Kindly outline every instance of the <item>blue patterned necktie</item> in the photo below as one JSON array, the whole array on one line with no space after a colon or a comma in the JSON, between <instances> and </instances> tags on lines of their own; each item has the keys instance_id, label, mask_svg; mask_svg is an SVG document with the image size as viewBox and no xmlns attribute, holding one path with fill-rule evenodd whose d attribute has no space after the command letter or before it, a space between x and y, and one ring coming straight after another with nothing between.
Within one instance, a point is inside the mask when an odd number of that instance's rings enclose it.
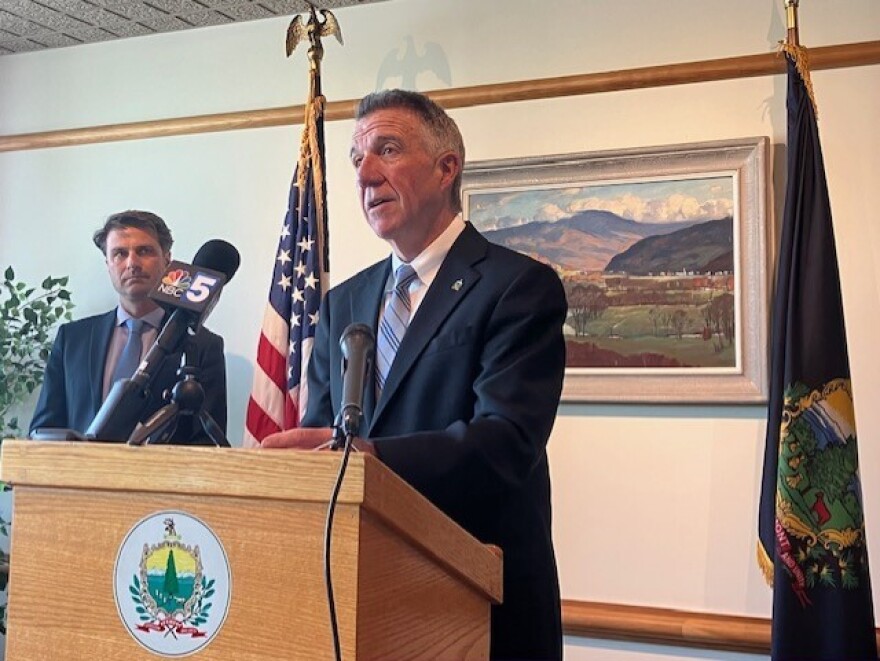
<instances>
[{"instance_id":1,"label":"blue patterned necktie","mask_svg":"<svg viewBox=\"0 0 880 661\"><path fill-rule=\"evenodd\" d=\"M377 339L376 364L376 375L379 392L383 389L393 361L410 321L411 311L410 286L419 280L414 268L407 264L402 264L396 269L393 288L387 299L382 317L379 324L379 331Z\"/></svg>"},{"instance_id":2,"label":"blue patterned necktie","mask_svg":"<svg viewBox=\"0 0 880 661\"><path fill-rule=\"evenodd\" d=\"M120 379L131 378L140 363L142 347L142 334L146 327L146 322L140 319L128 318L125 323L128 329L128 338L124 347L120 355L111 380L111 385Z\"/></svg>"}]
</instances>

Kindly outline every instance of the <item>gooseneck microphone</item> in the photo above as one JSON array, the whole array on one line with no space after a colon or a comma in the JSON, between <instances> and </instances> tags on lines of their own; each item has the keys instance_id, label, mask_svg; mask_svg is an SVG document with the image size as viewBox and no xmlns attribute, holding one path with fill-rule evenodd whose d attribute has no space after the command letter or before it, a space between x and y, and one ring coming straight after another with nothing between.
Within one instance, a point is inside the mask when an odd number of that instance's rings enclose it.
<instances>
[{"instance_id":1,"label":"gooseneck microphone","mask_svg":"<svg viewBox=\"0 0 880 661\"><path fill-rule=\"evenodd\" d=\"M339 340L343 358L341 366L343 379L342 390L342 403L334 424L334 435L330 445L333 450L343 449L342 459L328 506L324 532L324 573L335 658L340 661L341 655L330 559L333 523L336 506L352 449L354 438L358 435L363 417L364 387L371 383L372 365L375 349L375 334L369 325L354 322L345 328Z\"/></svg>"},{"instance_id":2,"label":"gooseneck microphone","mask_svg":"<svg viewBox=\"0 0 880 661\"><path fill-rule=\"evenodd\" d=\"M192 265L175 261L171 262L160 281L149 296L171 314L133 376L116 382L86 432L86 438L108 441L126 441L140 421L149 400L149 389L165 359L171 354L181 350L186 339L198 331L217 302L223 287L234 275L240 265L240 256L236 248L226 241L215 239L207 242L197 251Z\"/></svg>"},{"instance_id":3,"label":"gooseneck microphone","mask_svg":"<svg viewBox=\"0 0 880 661\"><path fill-rule=\"evenodd\" d=\"M343 375L342 402L338 418L338 425L344 434L354 437L358 435L363 417L363 402L365 386L369 383L375 348L375 336L372 328L365 324L355 323L346 327L339 339L343 357L342 369Z\"/></svg>"}]
</instances>

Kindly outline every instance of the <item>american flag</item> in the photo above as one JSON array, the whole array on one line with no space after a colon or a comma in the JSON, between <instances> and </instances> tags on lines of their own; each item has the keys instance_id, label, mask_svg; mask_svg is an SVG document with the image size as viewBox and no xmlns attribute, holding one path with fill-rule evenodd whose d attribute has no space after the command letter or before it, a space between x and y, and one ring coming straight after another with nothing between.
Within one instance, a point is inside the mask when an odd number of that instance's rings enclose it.
<instances>
[{"instance_id":1,"label":"american flag","mask_svg":"<svg viewBox=\"0 0 880 661\"><path fill-rule=\"evenodd\" d=\"M300 156L291 187L287 212L281 230L267 305L264 314L258 346L257 363L252 391L248 404L243 446L255 447L269 434L298 426L307 404L307 369L317 325L321 300L327 286L325 185L323 171L323 97L318 97L306 107L306 122L301 144Z\"/></svg>"}]
</instances>

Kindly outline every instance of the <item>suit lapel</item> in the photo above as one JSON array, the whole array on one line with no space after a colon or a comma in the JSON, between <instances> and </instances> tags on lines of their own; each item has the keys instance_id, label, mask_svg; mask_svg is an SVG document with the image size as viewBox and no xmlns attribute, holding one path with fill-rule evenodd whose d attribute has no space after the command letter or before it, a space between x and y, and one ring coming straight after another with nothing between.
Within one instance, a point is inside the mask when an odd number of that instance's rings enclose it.
<instances>
[{"instance_id":1,"label":"suit lapel","mask_svg":"<svg viewBox=\"0 0 880 661\"><path fill-rule=\"evenodd\" d=\"M349 303L350 307L350 316L346 323L359 322L368 324L376 334L386 281L390 274L391 261L390 257L375 266L352 292ZM363 405L364 417L364 427L368 429L376 407L376 389L374 381L371 377L365 388Z\"/></svg>"},{"instance_id":2,"label":"suit lapel","mask_svg":"<svg viewBox=\"0 0 880 661\"><path fill-rule=\"evenodd\" d=\"M103 389L105 366L111 338L116 322L116 310L114 309L101 317L98 322L92 327L89 348L88 374L89 376L91 407L96 414L103 403Z\"/></svg>"},{"instance_id":3,"label":"suit lapel","mask_svg":"<svg viewBox=\"0 0 880 661\"><path fill-rule=\"evenodd\" d=\"M468 223L465 229L449 251L408 328L395 358L372 421L377 421L393 399L404 378L414 366L427 345L434 338L446 319L465 299L480 278L480 273L472 267L485 256L487 241Z\"/></svg>"},{"instance_id":4,"label":"suit lapel","mask_svg":"<svg viewBox=\"0 0 880 661\"><path fill-rule=\"evenodd\" d=\"M386 282L390 272L391 257L375 265L352 291L350 295L350 321L357 321L368 324L375 329L378 323L379 311Z\"/></svg>"}]
</instances>

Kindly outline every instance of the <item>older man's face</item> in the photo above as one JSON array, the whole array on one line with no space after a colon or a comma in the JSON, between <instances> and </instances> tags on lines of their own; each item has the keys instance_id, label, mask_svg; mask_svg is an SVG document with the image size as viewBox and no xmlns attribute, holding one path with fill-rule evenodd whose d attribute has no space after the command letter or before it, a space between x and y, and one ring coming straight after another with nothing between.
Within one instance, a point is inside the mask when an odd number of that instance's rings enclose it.
<instances>
[{"instance_id":1,"label":"older man's face","mask_svg":"<svg viewBox=\"0 0 880 661\"><path fill-rule=\"evenodd\" d=\"M375 111L357 122L352 142L351 157L357 176L357 183L361 204L366 220L377 235L389 242L398 254L407 261L416 256L430 241L441 213L448 207L449 193L449 182L440 157L432 147L425 128L418 115L407 109L393 108Z\"/></svg>"}]
</instances>

